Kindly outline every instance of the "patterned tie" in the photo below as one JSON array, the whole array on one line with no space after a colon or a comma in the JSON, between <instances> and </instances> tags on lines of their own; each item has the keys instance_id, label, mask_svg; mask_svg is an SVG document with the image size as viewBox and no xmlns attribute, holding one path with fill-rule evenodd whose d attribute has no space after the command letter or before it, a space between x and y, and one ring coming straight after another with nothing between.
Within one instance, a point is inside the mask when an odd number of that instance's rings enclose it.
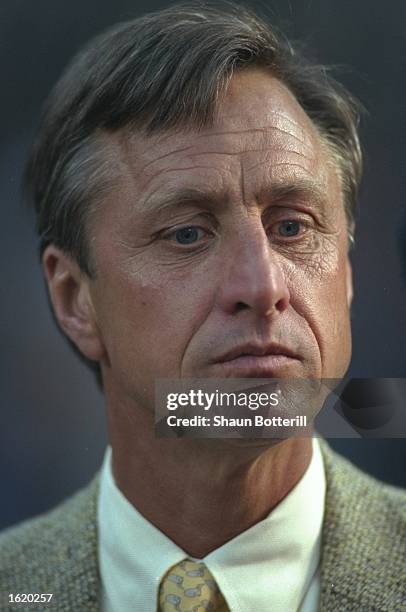
<instances>
[{"instance_id":1,"label":"patterned tie","mask_svg":"<svg viewBox=\"0 0 406 612\"><path fill-rule=\"evenodd\" d=\"M197 562L187 559L170 568L162 580L159 595L159 612L202 612L206 611L215 612L229 612L229 609L212 575L203 562Z\"/></svg>"}]
</instances>

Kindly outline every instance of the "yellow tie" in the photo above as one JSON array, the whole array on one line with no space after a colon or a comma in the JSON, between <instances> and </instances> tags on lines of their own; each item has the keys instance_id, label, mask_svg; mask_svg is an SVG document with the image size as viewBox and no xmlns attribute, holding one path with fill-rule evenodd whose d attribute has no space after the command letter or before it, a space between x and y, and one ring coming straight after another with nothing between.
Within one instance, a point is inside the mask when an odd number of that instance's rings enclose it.
<instances>
[{"instance_id":1,"label":"yellow tie","mask_svg":"<svg viewBox=\"0 0 406 612\"><path fill-rule=\"evenodd\" d=\"M207 611L214 612L229 612L229 609L212 575L203 562L197 562L186 559L173 567L166 573L161 582L159 597L159 612L203 612Z\"/></svg>"}]
</instances>

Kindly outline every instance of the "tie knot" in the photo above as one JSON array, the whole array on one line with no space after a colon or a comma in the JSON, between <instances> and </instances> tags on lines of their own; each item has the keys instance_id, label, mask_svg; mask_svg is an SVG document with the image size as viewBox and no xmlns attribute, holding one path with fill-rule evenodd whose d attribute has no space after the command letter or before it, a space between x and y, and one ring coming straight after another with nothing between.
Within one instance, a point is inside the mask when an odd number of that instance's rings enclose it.
<instances>
[{"instance_id":1,"label":"tie knot","mask_svg":"<svg viewBox=\"0 0 406 612\"><path fill-rule=\"evenodd\" d=\"M228 608L214 578L204 563L186 559L170 568L161 581L159 597L160 612L201 612L205 611L216 612L227 612Z\"/></svg>"}]
</instances>

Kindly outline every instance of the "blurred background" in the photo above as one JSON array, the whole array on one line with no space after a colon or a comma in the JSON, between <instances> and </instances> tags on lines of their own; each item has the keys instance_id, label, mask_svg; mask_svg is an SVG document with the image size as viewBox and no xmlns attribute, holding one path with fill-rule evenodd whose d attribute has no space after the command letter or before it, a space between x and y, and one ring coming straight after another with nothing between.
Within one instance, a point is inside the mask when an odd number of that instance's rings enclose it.
<instances>
[{"instance_id":1,"label":"blurred background","mask_svg":"<svg viewBox=\"0 0 406 612\"><path fill-rule=\"evenodd\" d=\"M24 161L37 124L42 103L72 54L89 38L110 25L170 4L156 1L102 0L2 0L0 8L1 136L0 145L1 257L2 295L0 305L0 385L1 397L0 428L0 529L43 511L87 482L100 465L107 439L103 400L90 373L71 352L56 329L50 315L39 262L32 214L23 208L20 187ZM362 102L369 112L363 119L362 134L366 157L365 177L361 194L356 245L353 254L355 297L352 316L354 349L350 375L356 377L406 377L406 264L402 261L400 236L405 227L406 199L405 119L406 115L406 3L401 0L389 0L384 3L373 0L275 0L271 3L246 3L263 11L287 34L306 43L319 62L343 66L336 74ZM335 440L331 444L368 472L391 483L406 486L406 440Z\"/></svg>"}]
</instances>

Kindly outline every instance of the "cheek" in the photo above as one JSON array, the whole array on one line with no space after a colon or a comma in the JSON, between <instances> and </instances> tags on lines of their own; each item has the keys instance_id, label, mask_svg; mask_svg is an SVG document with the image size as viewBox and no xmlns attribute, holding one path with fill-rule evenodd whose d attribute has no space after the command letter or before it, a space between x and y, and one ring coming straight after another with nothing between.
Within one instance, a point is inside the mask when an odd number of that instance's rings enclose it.
<instances>
[{"instance_id":1,"label":"cheek","mask_svg":"<svg viewBox=\"0 0 406 612\"><path fill-rule=\"evenodd\" d=\"M317 347L320 363L320 376L324 378L339 378L344 374L348 367L351 354L351 335L349 309L347 296L346 267L346 256L341 256L337 252L326 257L316 266L297 269L290 275L291 297L291 304L294 309L301 317L309 331L313 341Z\"/></svg>"},{"instance_id":2,"label":"cheek","mask_svg":"<svg viewBox=\"0 0 406 612\"><path fill-rule=\"evenodd\" d=\"M340 278L325 284L315 299L320 315L315 324L315 333L320 349L322 365L322 376L326 378L333 378L340 377L344 374L348 367L351 354L351 336L349 310L347 300L345 282Z\"/></svg>"},{"instance_id":3,"label":"cheek","mask_svg":"<svg viewBox=\"0 0 406 612\"><path fill-rule=\"evenodd\" d=\"M111 368L115 377L118 376L123 384L142 384L153 383L154 378L176 378L180 376L182 359L188 344L201 319L202 307L201 296L196 288L192 289L186 282L176 283L172 280L161 278L159 282L151 275L149 281L127 276L125 278L105 279L103 296L99 308L99 321Z\"/></svg>"}]
</instances>

